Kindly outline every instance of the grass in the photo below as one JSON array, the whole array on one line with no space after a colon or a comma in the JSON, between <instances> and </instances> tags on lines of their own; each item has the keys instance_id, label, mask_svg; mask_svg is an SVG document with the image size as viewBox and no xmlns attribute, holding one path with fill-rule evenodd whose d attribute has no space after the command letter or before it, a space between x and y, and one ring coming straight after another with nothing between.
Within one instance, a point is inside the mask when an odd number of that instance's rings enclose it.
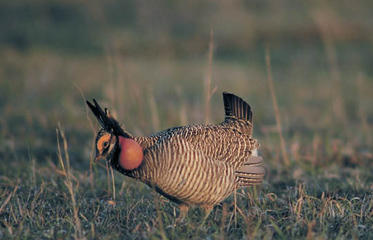
<instances>
[{"instance_id":1,"label":"grass","mask_svg":"<svg viewBox=\"0 0 373 240\"><path fill-rule=\"evenodd\" d=\"M1 196L11 196L3 201L1 209L1 226L2 236L6 238L64 238L77 237L114 239L119 237L138 238L161 238L166 235L169 239L180 238L219 238L223 236L230 238L317 238L356 238L369 239L372 235L372 227L373 203L371 186L366 186L372 181L369 170L363 171L345 168L342 172L339 166L332 166L314 169L315 173L303 173L293 167L286 171L270 170L267 176L267 180L261 188L239 191L237 195L237 205L239 215L233 216L234 203L231 197L215 209L204 226L199 229L199 223L204 213L199 209L193 209L184 223L175 226L175 206L161 198L150 189L142 185L117 176L116 183L119 190L115 203L112 202L112 194L108 192L105 176L95 178L94 188L90 185L88 174L80 170L71 170L71 179L67 181L68 175L61 174L61 170L53 166L37 167L35 184L26 183L30 176L23 177L26 182L2 178ZM72 191L75 191L76 207L74 204ZM295 173L301 175L294 178Z\"/></svg>"},{"instance_id":2,"label":"grass","mask_svg":"<svg viewBox=\"0 0 373 240\"><path fill-rule=\"evenodd\" d=\"M48 19L46 6L58 10L60 6L68 17L71 11L89 15L101 9L99 3L90 4L90 12L85 12L83 1L76 10L73 3L55 5L58 0L44 5L41 0L29 15L23 15L25 24L8 25L1 21L6 30L17 35L24 28L34 26L37 34L46 27L49 40L30 31L15 44L22 48L9 46L7 36L0 39L0 177L0 239L277 239L373 239L373 233L373 118L372 99L373 80L370 30L364 24L372 15L357 3L352 12L346 2L335 6L322 6L323 12L318 10L316 5L294 5L300 14L289 14L289 8L268 4L257 6L259 10L252 13L251 8L238 1L236 5L212 4L219 17L198 14L197 9L211 9L206 5L175 6L159 10L159 15L168 16L169 11L180 17L165 29L144 12L127 16L130 29L118 30L123 20L116 10L108 17L108 8L115 8L114 0L105 7L97 19L107 17L107 22L98 26L100 37L88 44L91 35L98 36L79 15L58 23L61 28L43 25L32 14ZM254 112L254 135L261 144L260 153L265 160L267 170L264 183L256 188L241 189L214 209L204 225L200 226L204 212L198 208L193 208L183 224L175 224L178 207L161 197L147 186L114 172L103 163L93 163L94 136L99 127L91 113L87 112L84 99L95 98L110 109L132 134L145 135L173 126L206 122L220 122L223 118L221 91L234 92L249 102ZM75 18L79 20L79 26L89 33L70 47L70 39L76 39L76 30L69 31L70 25L74 25ZM1 3L7 14L23 8L20 0L15 4ZM193 19L180 13L184 7L194 11ZM236 20L243 24L237 31L227 30ZM189 33L179 32L180 25L192 26ZM104 48L97 49L104 35L108 38ZM270 61L266 56L264 42L270 46ZM355 21L348 25L344 16L350 16ZM135 22L140 13L144 14L141 22ZM135 3L127 8L143 9ZM153 28L160 32L153 40ZM280 20L268 22L269 16ZM57 36L65 33L63 41Z\"/></svg>"}]
</instances>

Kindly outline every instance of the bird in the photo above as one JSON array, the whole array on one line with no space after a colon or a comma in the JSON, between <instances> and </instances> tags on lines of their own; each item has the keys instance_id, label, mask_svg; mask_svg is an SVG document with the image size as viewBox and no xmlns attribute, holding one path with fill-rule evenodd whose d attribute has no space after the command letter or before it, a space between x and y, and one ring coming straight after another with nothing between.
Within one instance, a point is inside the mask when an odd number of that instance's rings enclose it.
<instances>
[{"instance_id":1,"label":"bird","mask_svg":"<svg viewBox=\"0 0 373 240\"><path fill-rule=\"evenodd\" d=\"M253 114L250 106L241 98L231 93L223 92L223 97L225 117L221 123L215 124L197 124L170 128L148 136L134 136L122 127L107 109L103 110L94 98L92 103L87 100L87 104L102 127L97 134L95 143L96 161L105 160L116 170L125 175L143 182L165 197L179 205L179 219L183 220L191 206L198 206L204 208L207 217L214 206L222 202L236 190L243 187L257 185L262 183L265 173L263 158L258 155L259 142L252 137L253 129Z\"/></svg>"}]
</instances>

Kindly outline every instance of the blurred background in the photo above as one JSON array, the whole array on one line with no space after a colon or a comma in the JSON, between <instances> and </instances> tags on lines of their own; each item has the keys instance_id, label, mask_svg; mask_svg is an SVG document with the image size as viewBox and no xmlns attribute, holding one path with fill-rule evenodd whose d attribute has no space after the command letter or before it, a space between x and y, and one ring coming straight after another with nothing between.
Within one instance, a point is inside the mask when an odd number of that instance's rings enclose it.
<instances>
[{"instance_id":1,"label":"blurred background","mask_svg":"<svg viewBox=\"0 0 373 240\"><path fill-rule=\"evenodd\" d=\"M0 154L2 179L28 179L30 162L42 182L54 179L50 166L57 165L56 128L59 122L65 130L72 167L82 174L80 179L83 186L91 163L94 137L98 124L86 107L85 100L95 98L104 106L110 108L129 131L135 134L146 135L170 127L207 121L214 123L223 120L222 91L232 92L243 98L252 106L254 114L254 135L261 143L261 153L265 158L269 168L267 179L276 186L289 185L284 179L291 178L290 184L296 185L293 179L305 181L316 173L335 181L333 186L342 188L337 181L349 176L352 182L359 178L360 188L367 192L373 189L373 148L373 67L373 2L368 0L340 1L209 1L83 0L14 0L0 2ZM287 156L292 167L290 174L282 174L290 165L281 165L285 161L279 139L266 66L266 48L269 53L273 81ZM211 99L207 101L209 93L213 93Z\"/></svg>"},{"instance_id":2,"label":"blurred background","mask_svg":"<svg viewBox=\"0 0 373 240\"><path fill-rule=\"evenodd\" d=\"M372 65L373 61L373 16L371 12L373 5L371 1L289 1L137 1L102 1L66 0L36 1L15 0L0 2L0 95L2 154L9 148L21 155L35 154L40 161L55 152L55 126L59 121L71 134L72 145L76 147L77 161L85 161L86 157L80 149L92 136L87 120L84 99L96 98L104 105L115 111L128 130L138 134L147 134L164 128L187 123L203 122L205 118L204 107L206 78L211 77L211 89L217 88L211 99L211 122L220 121L223 117L221 91L230 91L242 97L252 105L256 128L254 134L271 136L275 120L271 97L268 86L265 59L266 45L270 50L273 78L285 136L296 141L316 137L336 137L345 145L372 146L372 135L373 109L370 105L373 99ZM213 30L213 59L210 65L208 59L210 35Z\"/></svg>"}]
</instances>

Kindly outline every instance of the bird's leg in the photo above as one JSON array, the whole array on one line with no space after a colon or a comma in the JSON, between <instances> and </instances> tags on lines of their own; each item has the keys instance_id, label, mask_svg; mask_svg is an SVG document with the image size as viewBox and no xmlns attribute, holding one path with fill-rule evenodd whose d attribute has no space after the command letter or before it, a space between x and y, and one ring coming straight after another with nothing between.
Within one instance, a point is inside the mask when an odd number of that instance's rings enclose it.
<instances>
[{"instance_id":1,"label":"bird's leg","mask_svg":"<svg viewBox=\"0 0 373 240\"><path fill-rule=\"evenodd\" d=\"M201 226L204 225L204 224L209 216L213 208L213 206L209 205L203 205L202 208L204 208L205 212L205 215L202 222L201 221Z\"/></svg>"},{"instance_id":2,"label":"bird's leg","mask_svg":"<svg viewBox=\"0 0 373 240\"><path fill-rule=\"evenodd\" d=\"M175 223L180 223L184 220L187 215L189 208L189 206L185 204L180 204L179 206L179 210L180 210L178 218L177 218Z\"/></svg>"}]
</instances>

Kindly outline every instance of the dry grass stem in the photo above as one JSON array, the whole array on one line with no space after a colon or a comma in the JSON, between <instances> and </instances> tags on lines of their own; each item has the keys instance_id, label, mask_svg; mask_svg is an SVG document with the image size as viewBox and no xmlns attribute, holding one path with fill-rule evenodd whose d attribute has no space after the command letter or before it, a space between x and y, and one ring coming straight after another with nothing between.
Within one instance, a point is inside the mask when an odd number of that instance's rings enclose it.
<instances>
[{"instance_id":1,"label":"dry grass stem","mask_svg":"<svg viewBox=\"0 0 373 240\"><path fill-rule=\"evenodd\" d=\"M210 31L210 37L208 55L208 65L204 81L204 100L205 110L204 108L205 114L205 123L209 123L211 118L211 105L210 101L213 94L217 91L217 87L216 86L212 89L211 90L212 76L213 55L214 49L214 33L212 29Z\"/></svg>"},{"instance_id":2,"label":"dry grass stem","mask_svg":"<svg viewBox=\"0 0 373 240\"><path fill-rule=\"evenodd\" d=\"M153 131L159 131L160 127L159 113L158 110L156 102L154 96L151 91L150 89L149 91L149 102L151 113L151 117L152 121Z\"/></svg>"},{"instance_id":3,"label":"dry grass stem","mask_svg":"<svg viewBox=\"0 0 373 240\"><path fill-rule=\"evenodd\" d=\"M162 214L160 208L160 200L158 196L153 195L153 200L154 198L155 205L157 216L157 220L159 227L159 232L161 236L162 240L166 240L168 239L165 232L162 218Z\"/></svg>"},{"instance_id":4,"label":"dry grass stem","mask_svg":"<svg viewBox=\"0 0 373 240\"><path fill-rule=\"evenodd\" d=\"M115 178L113 170L113 169L110 165L110 172L112 183L112 189L113 191L112 192L114 202L116 199L116 193L115 182Z\"/></svg>"},{"instance_id":5,"label":"dry grass stem","mask_svg":"<svg viewBox=\"0 0 373 240\"><path fill-rule=\"evenodd\" d=\"M319 9L313 11L311 14L315 23L320 33L324 46L329 68L330 74L332 79L330 88L332 99L332 108L335 115L337 119L346 125L347 121L347 117L343 102L341 85L341 78L339 69L338 65L338 61L336 49L333 37L333 33L335 30L331 23L337 20L333 13L327 6L323 6L323 10Z\"/></svg>"},{"instance_id":6,"label":"dry grass stem","mask_svg":"<svg viewBox=\"0 0 373 240\"><path fill-rule=\"evenodd\" d=\"M365 136L367 145L372 146L373 144L373 140L371 127L370 127L368 122L366 113L361 103L362 103L362 99L364 84L364 78L362 73L360 73L357 78L356 82L357 86L358 98L358 112L361 122L362 129Z\"/></svg>"},{"instance_id":7,"label":"dry grass stem","mask_svg":"<svg viewBox=\"0 0 373 240\"><path fill-rule=\"evenodd\" d=\"M83 101L84 109L85 109L86 119L87 119L91 130L92 130L93 136L95 136L96 132L96 130L92 121L90 117L89 116L88 105L87 107L86 100L87 100L81 88L75 83L74 84L75 87L79 92ZM91 188L95 187L94 186L94 174L93 169L94 157L94 153L92 150L90 153L89 172L89 177ZM95 148L95 144L94 137L91 141L92 148L90 149L94 149Z\"/></svg>"},{"instance_id":8,"label":"dry grass stem","mask_svg":"<svg viewBox=\"0 0 373 240\"><path fill-rule=\"evenodd\" d=\"M275 113L277 131L279 135L280 139L280 142L282 157L285 165L288 166L290 165L290 161L287 153L285 140L283 136L282 129L281 119L280 115L280 111L278 106L277 99L275 93L274 84L273 82L271 69L270 52L269 47L267 47L266 50L266 56L267 76L267 81L269 88Z\"/></svg>"},{"instance_id":9,"label":"dry grass stem","mask_svg":"<svg viewBox=\"0 0 373 240\"><path fill-rule=\"evenodd\" d=\"M0 207L0 214L1 214L6 206L9 202L12 197L13 197L16 192L18 188L18 183L14 188L13 190L3 202Z\"/></svg>"},{"instance_id":10,"label":"dry grass stem","mask_svg":"<svg viewBox=\"0 0 373 240\"><path fill-rule=\"evenodd\" d=\"M111 192L111 179L110 166L108 162L106 160L105 163L106 174L107 184L107 189L109 195Z\"/></svg>"},{"instance_id":11,"label":"dry grass stem","mask_svg":"<svg viewBox=\"0 0 373 240\"><path fill-rule=\"evenodd\" d=\"M63 172L64 172L66 178L64 182L67 188L71 198L72 208L73 208L74 226L75 231L74 236L75 239L85 239L85 238L82 231L81 224L79 216L79 210L76 201L74 187L71 176L70 159L69 160L68 146L64 131L62 129L60 124L58 124L58 128L56 129L57 137L58 158ZM63 155L60 144L60 139L62 139L63 149Z\"/></svg>"}]
</instances>

